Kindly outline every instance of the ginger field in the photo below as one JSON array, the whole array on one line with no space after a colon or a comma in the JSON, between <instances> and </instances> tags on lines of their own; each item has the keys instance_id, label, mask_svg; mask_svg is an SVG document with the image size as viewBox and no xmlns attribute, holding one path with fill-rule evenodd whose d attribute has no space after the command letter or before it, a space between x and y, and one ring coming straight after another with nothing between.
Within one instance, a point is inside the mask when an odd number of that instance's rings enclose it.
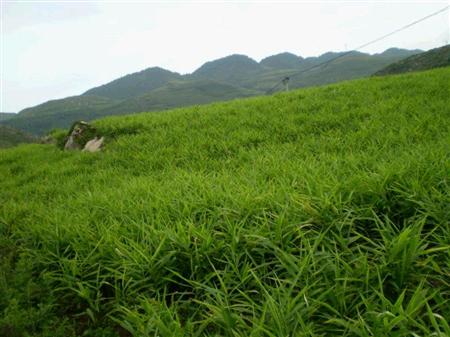
<instances>
[{"instance_id":1,"label":"ginger field","mask_svg":"<svg viewBox=\"0 0 450 337\"><path fill-rule=\"evenodd\" d=\"M53 145L30 144L0 151L0 336L70 337L75 336L250 336L254 337L303 336L450 336L450 67L425 72L365 79L253 98L153 113L105 118L93 123L106 138L106 148L100 153L65 152Z\"/></svg>"}]
</instances>

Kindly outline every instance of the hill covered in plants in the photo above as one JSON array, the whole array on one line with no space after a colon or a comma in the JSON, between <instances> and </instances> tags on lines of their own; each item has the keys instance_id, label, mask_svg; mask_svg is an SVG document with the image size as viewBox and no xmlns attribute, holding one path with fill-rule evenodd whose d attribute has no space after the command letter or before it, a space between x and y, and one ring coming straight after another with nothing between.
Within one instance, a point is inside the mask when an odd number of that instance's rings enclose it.
<instances>
[{"instance_id":1,"label":"hill covered in plants","mask_svg":"<svg viewBox=\"0 0 450 337\"><path fill-rule=\"evenodd\" d=\"M397 74L416 71L420 71L427 70L440 67L445 67L450 66L450 44L442 47L433 49L416 55L411 56L407 58L394 63L382 69L375 73L375 75L384 75Z\"/></svg>"},{"instance_id":2,"label":"hill covered in plants","mask_svg":"<svg viewBox=\"0 0 450 337\"><path fill-rule=\"evenodd\" d=\"M106 138L106 148L100 153L64 152L51 145L26 145L0 151L0 335L5 336L261 336L449 336L449 206L450 202L448 136L450 132L449 67L426 72L388 77L378 77L248 99L179 109L161 113L147 113L96 120L95 126Z\"/></svg>"},{"instance_id":3,"label":"hill covered in plants","mask_svg":"<svg viewBox=\"0 0 450 337\"><path fill-rule=\"evenodd\" d=\"M318 57L303 58L289 53L284 53L268 57L258 62L244 55L232 55L206 63L191 74L183 75L156 67L150 68L128 75L87 91L83 95L49 101L34 107L25 109L13 118L2 123L35 134L42 135L55 128L67 128L76 120L91 120L110 115L119 115L147 111L155 111L177 107L187 106L263 94L282 78L296 72L304 70L343 54L328 52ZM420 52L419 50L408 50L391 48L382 53L373 55L356 52L329 64L323 68L318 68L291 79L290 88L319 85L368 76L391 63Z\"/></svg>"},{"instance_id":4,"label":"hill covered in plants","mask_svg":"<svg viewBox=\"0 0 450 337\"><path fill-rule=\"evenodd\" d=\"M5 112L0 112L0 121L6 120L11 118L15 116L17 114L13 113Z\"/></svg>"},{"instance_id":5,"label":"hill covered in plants","mask_svg":"<svg viewBox=\"0 0 450 337\"><path fill-rule=\"evenodd\" d=\"M13 146L24 143L30 143L38 141L35 137L20 130L0 125L0 148L12 147Z\"/></svg>"},{"instance_id":6,"label":"hill covered in plants","mask_svg":"<svg viewBox=\"0 0 450 337\"><path fill-rule=\"evenodd\" d=\"M86 96L81 95L50 101L31 108L24 109L13 118L9 118L1 123L3 125L23 130L38 135L43 135L56 128L69 128L73 121L82 120L90 120L94 116L101 116L101 110L110 109L121 101L110 98L90 95Z\"/></svg>"}]
</instances>

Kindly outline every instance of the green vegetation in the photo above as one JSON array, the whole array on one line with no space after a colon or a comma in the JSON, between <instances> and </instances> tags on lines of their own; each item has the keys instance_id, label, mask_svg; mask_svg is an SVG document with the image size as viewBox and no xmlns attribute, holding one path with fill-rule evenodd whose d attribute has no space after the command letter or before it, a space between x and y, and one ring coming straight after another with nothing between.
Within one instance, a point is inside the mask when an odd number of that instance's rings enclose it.
<instances>
[{"instance_id":1,"label":"green vegetation","mask_svg":"<svg viewBox=\"0 0 450 337\"><path fill-rule=\"evenodd\" d=\"M432 69L434 68L450 66L450 44L442 47L433 49L423 53L416 55L411 56L407 58L394 63L382 69L375 73L375 75L382 75L397 74L416 71L420 71Z\"/></svg>"},{"instance_id":2,"label":"green vegetation","mask_svg":"<svg viewBox=\"0 0 450 337\"><path fill-rule=\"evenodd\" d=\"M291 53L286 52L267 57L261 60L260 63L264 67L276 69L295 69L301 67L302 63L305 60L301 57Z\"/></svg>"},{"instance_id":3,"label":"green vegetation","mask_svg":"<svg viewBox=\"0 0 450 337\"><path fill-rule=\"evenodd\" d=\"M289 53L284 53L268 57L258 62L244 55L232 55L206 63L190 75L182 75L159 68L149 68L140 72L130 74L106 84L89 90L82 95L48 102L22 111L15 118L2 123L35 134L42 135L55 128L68 128L76 120L92 120L105 116L169 109L176 107L187 106L263 94L282 78L340 55L330 52L317 57L302 58ZM391 63L419 52L418 50L406 50L391 48L380 54L372 55L355 52L324 67L313 70L291 79L290 87L295 88L325 84L368 76Z\"/></svg>"},{"instance_id":4,"label":"green vegetation","mask_svg":"<svg viewBox=\"0 0 450 337\"><path fill-rule=\"evenodd\" d=\"M92 109L95 111L106 108L118 102L118 100L112 100L114 99L98 96L75 96L67 98L49 101L32 108L28 108L21 111L19 117L42 117L54 115L56 109L60 114L65 115L75 115L78 113Z\"/></svg>"},{"instance_id":5,"label":"green vegetation","mask_svg":"<svg viewBox=\"0 0 450 337\"><path fill-rule=\"evenodd\" d=\"M144 95L127 100L109 109L104 109L101 113L103 116L139 112L146 110L151 111L156 111L185 106L209 103L216 101L223 101L230 100L234 98L254 96L259 92L237 87L225 83L208 80L187 80L181 81L171 82L164 86L151 91Z\"/></svg>"},{"instance_id":6,"label":"green vegetation","mask_svg":"<svg viewBox=\"0 0 450 337\"><path fill-rule=\"evenodd\" d=\"M245 83L249 81L250 78L254 82L258 76L265 72L265 68L257 62L247 56L234 54L217 60L208 62L192 73L192 76L196 78L201 78L210 79L245 87Z\"/></svg>"},{"instance_id":7,"label":"green vegetation","mask_svg":"<svg viewBox=\"0 0 450 337\"><path fill-rule=\"evenodd\" d=\"M450 161L449 150L450 118L449 67L426 72L382 78L373 78L255 98L174 110L169 112L110 117L94 123L107 140L105 151L97 154L61 151L50 145L27 145L0 151L0 336L268 336L449 336L450 210Z\"/></svg>"},{"instance_id":8,"label":"green vegetation","mask_svg":"<svg viewBox=\"0 0 450 337\"><path fill-rule=\"evenodd\" d=\"M12 128L0 125L0 148L12 147L13 146L24 143L30 143L35 142L38 140L31 135L25 133L25 132Z\"/></svg>"},{"instance_id":9,"label":"green vegetation","mask_svg":"<svg viewBox=\"0 0 450 337\"><path fill-rule=\"evenodd\" d=\"M3 121L11 118L15 116L16 115L15 113L1 112L0 113L0 121Z\"/></svg>"},{"instance_id":10,"label":"green vegetation","mask_svg":"<svg viewBox=\"0 0 450 337\"><path fill-rule=\"evenodd\" d=\"M206 78L224 82L228 82L238 86L264 92L270 88L282 78L298 71L304 70L329 60L344 53L329 52L317 57L302 58L289 53L283 53L265 58L259 63L243 55L233 55L207 63L194 72L192 76ZM296 88L330 83L367 76L391 63L421 51L415 50L406 50L391 48L380 54L371 55L355 51L348 55L329 64L325 67L315 69L291 80L290 87Z\"/></svg>"},{"instance_id":11,"label":"green vegetation","mask_svg":"<svg viewBox=\"0 0 450 337\"><path fill-rule=\"evenodd\" d=\"M139 72L127 75L104 85L89 90L82 95L107 97L113 99L127 99L142 95L152 90L165 85L171 81L179 80L183 77L181 75L158 67L149 68Z\"/></svg>"},{"instance_id":12,"label":"green vegetation","mask_svg":"<svg viewBox=\"0 0 450 337\"><path fill-rule=\"evenodd\" d=\"M75 96L62 99L49 101L35 107L26 109L20 112L16 117L6 120L2 124L8 126L27 131L27 132L39 135L43 135L56 128L69 128L76 120L89 120L104 110L111 108L120 101L105 97L89 96Z\"/></svg>"}]
</instances>

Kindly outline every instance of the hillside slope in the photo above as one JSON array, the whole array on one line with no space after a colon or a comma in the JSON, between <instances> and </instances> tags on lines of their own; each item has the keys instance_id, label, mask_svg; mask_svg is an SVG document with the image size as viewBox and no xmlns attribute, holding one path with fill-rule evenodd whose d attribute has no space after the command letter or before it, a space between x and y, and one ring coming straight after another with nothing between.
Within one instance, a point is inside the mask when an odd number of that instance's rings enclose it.
<instances>
[{"instance_id":1,"label":"hillside slope","mask_svg":"<svg viewBox=\"0 0 450 337\"><path fill-rule=\"evenodd\" d=\"M192 80L188 81L173 81L146 94L126 100L121 103L109 108L104 109L97 114L97 117L112 115L125 114L148 111L158 111L179 107L210 103L217 101L225 101L237 98L253 96L261 93L259 92L234 86L229 84L210 80Z\"/></svg>"},{"instance_id":2,"label":"hillside slope","mask_svg":"<svg viewBox=\"0 0 450 337\"><path fill-rule=\"evenodd\" d=\"M416 55L411 56L407 58L394 63L382 69L375 73L375 75L384 75L397 74L416 71L420 71L432 69L434 68L450 66L450 44L442 47L433 49L423 53Z\"/></svg>"},{"instance_id":3,"label":"hillside slope","mask_svg":"<svg viewBox=\"0 0 450 337\"><path fill-rule=\"evenodd\" d=\"M101 86L86 91L83 95L88 96L101 96L116 99L126 99L142 95L152 90L166 85L169 81L178 80L182 78L180 74L157 67L149 68L142 71L127 75Z\"/></svg>"},{"instance_id":4,"label":"hillside slope","mask_svg":"<svg viewBox=\"0 0 450 337\"><path fill-rule=\"evenodd\" d=\"M36 337L113 336L421 336L448 336L449 288L449 245L450 163L448 137L450 132L449 67L427 72L388 77L373 78L261 97L180 109L162 113L147 113L102 119L94 124L106 137L106 148L102 153L65 152L49 145L26 145L0 153L0 334L12 336L32 335Z\"/></svg>"},{"instance_id":5,"label":"hillside slope","mask_svg":"<svg viewBox=\"0 0 450 337\"><path fill-rule=\"evenodd\" d=\"M0 113L0 121L6 120L11 118L15 116L16 115L15 113L1 112Z\"/></svg>"},{"instance_id":6,"label":"hillside slope","mask_svg":"<svg viewBox=\"0 0 450 337\"><path fill-rule=\"evenodd\" d=\"M320 63L342 54L329 52L320 56L304 58L288 53L283 53L266 58L258 62L244 55L233 55L205 63L192 74L182 75L156 67L130 74L95 88L89 90L80 96L51 101L23 110L13 119L5 124L40 135L45 133L56 127L69 127L76 119L92 120L107 115L122 114L153 110L157 107L162 110L175 107L210 102L212 97L217 102L246 96L250 93L257 95L264 93L282 78ZM380 54L372 55L356 52L326 66L300 75L291 78L290 88L294 88L318 85L368 76L391 63L418 52L392 48ZM215 81L212 90L220 86L225 89L222 93L216 92L212 96L208 90L197 90L199 81ZM191 91L191 97L178 95L180 84L185 93ZM178 85L169 85L169 83L178 83Z\"/></svg>"},{"instance_id":7,"label":"hillside slope","mask_svg":"<svg viewBox=\"0 0 450 337\"><path fill-rule=\"evenodd\" d=\"M171 81L143 95L121 100L115 100L105 97L89 95L76 96L60 100L49 101L36 107L24 110L15 117L4 120L3 125L16 128L38 135L42 135L55 128L68 128L74 121L81 120L88 121L110 115L120 115L148 111L165 110L171 108L208 103L216 101L224 101L236 98L254 96L262 93L255 90L246 89L219 82L208 80L186 80L182 81Z\"/></svg>"},{"instance_id":8,"label":"hillside slope","mask_svg":"<svg viewBox=\"0 0 450 337\"><path fill-rule=\"evenodd\" d=\"M56 128L68 128L74 121L81 120L90 120L98 115L99 111L113 107L121 101L105 97L95 96L85 96L75 96L62 99L49 101L32 108L28 108L23 110L17 115L2 122L3 125L19 129L37 135L42 135Z\"/></svg>"},{"instance_id":9,"label":"hillside slope","mask_svg":"<svg viewBox=\"0 0 450 337\"><path fill-rule=\"evenodd\" d=\"M36 142L36 138L20 130L19 130L5 126L0 125L0 148L3 148L15 146L19 144L26 143L31 143Z\"/></svg>"}]
</instances>

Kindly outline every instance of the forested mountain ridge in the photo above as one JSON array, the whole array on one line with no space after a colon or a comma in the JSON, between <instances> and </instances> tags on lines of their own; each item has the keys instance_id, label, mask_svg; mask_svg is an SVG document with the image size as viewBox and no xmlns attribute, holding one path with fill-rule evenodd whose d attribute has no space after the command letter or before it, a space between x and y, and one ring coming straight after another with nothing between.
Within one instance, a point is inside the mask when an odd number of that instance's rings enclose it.
<instances>
[{"instance_id":1,"label":"forested mountain ridge","mask_svg":"<svg viewBox=\"0 0 450 337\"><path fill-rule=\"evenodd\" d=\"M414 55L389 65L375 73L375 75L384 75L397 74L415 71L421 71L441 67L450 66L450 44L442 47L433 49L426 52Z\"/></svg>"},{"instance_id":2,"label":"forested mountain ridge","mask_svg":"<svg viewBox=\"0 0 450 337\"><path fill-rule=\"evenodd\" d=\"M81 95L54 100L22 110L14 117L0 123L38 135L44 134L55 128L67 128L76 120L90 120L109 115L117 115L148 111L155 111L178 107L221 101L263 94L282 78L300 72L302 74L291 77L290 88L295 88L319 85L369 76L390 64L421 51L392 48L382 53L372 55L355 51L322 67L311 68L345 53L329 52L319 56L303 58L291 53L282 53L264 58L259 62L247 56L235 54L205 63L191 74L184 75L157 67L148 68L142 71L126 75L103 85L88 90Z\"/></svg>"}]
</instances>

